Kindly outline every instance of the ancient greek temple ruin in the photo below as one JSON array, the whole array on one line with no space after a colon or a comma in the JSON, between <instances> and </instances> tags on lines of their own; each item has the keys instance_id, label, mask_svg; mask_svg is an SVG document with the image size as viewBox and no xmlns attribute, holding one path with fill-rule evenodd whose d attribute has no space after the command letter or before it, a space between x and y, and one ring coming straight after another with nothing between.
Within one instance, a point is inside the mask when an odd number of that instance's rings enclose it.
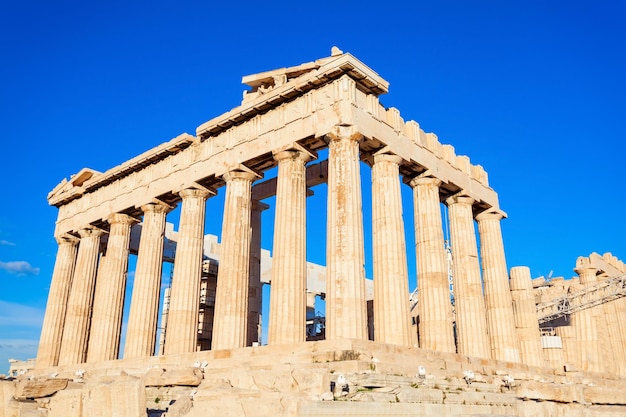
<instances>
[{"instance_id":1,"label":"ancient greek temple ruin","mask_svg":"<svg viewBox=\"0 0 626 417\"><path fill-rule=\"evenodd\" d=\"M207 370L231 358L275 352L317 352L351 348L324 358L358 368L365 351L370 352L366 372L384 369L379 358L387 358L389 376L410 373L428 379L429 368L470 384L481 371L489 384L508 369L504 386L511 388L516 377L531 385L535 374L557 387L572 372L609 375L619 386L593 380L613 399L626 376L626 267L615 256L593 254L576 262L577 279L533 280L527 267L507 267L500 222L506 216L483 168L412 121L404 121L398 109L383 107L378 97L388 91L389 83L349 53L333 48L332 56L309 63L242 77L247 89L239 106L197 127L195 135L183 134L103 173L86 168L59 184L48 196L49 203L59 209L55 232L58 250L37 358L35 372L84 370L133 368L207 359ZM510 404L498 404L511 415L526 415L516 409L527 400L626 407L626 403L611 403L587 393L585 402L558 397L535 398L540 389L518 392ZM327 223L312 231L307 228L307 198L319 184L327 184ZM210 242L205 237L206 203L217 194L224 194L222 233ZM270 269L262 267L261 218L271 196L275 212ZM324 334L315 341L307 331L307 314L312 292L325 298ZM306 235L313 232L326 243L326 262L316 277L307 261ZM409 186L413 197L415 247L407 247L401 188ZM121 328L130 255L137 259L124 339ZM270 284L267 341L258 342L263 286ZM173 274L166 301L161 286L164 262L173 263ZM373 277L365 277L365 239L373 243ZM371 170L371 199L362 199L362 170ZM372 207L372 236L364 236L363 206ZM418 277L409 277L407 261L409 250L415 253ZM180 211L179 223L167 228L168 214L177 207ZM334 386L343 385L334 367L330 373ZM310 404L296 409L304 415L316 407ZM445 247L444 228L450 232L450 248ZM158 331L160 313L166 313L162 332ZM417 290L411 295L409 283L417 281ZM442 408L452 396L443 392ZM442 218L442 203L447 208L448 218ZM325 361L311 358L307 366ZM237 387L231 374L229 385Z\"/></svg>"}]
</instances>

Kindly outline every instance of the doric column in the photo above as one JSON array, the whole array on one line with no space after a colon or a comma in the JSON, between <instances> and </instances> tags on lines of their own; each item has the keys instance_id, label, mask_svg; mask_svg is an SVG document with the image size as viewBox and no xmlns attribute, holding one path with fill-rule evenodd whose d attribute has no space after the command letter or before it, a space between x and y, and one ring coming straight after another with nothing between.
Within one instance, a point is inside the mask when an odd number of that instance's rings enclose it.
<instances>
[{"instance_id":1,"label":"doric column","mask_svg":"<svg viewBox=\"0 0 626 417\"><path fill-rule=\"evenodd\" d=\"M374 340L380 342L407 346L411 345L409 306L408 277L406 254L406 248L399 175L399 164L403 161L400 156L385 154L380 154L373 157L372 174L373 262L374 282Z\"/></svg>"},{"instance_id":2,"label":"doric column","mask_svg":"<svg viewBox=\"0 0 626 417\"><path fill-rule=\"evenodd\" d=\"M251 184L257 177L253 173L238 171L231 171L223 175L226 182L226 191L222 232L222 241L220 249L220 261L217 282L212 341L212 349L232 349L246 346L247 336L249 276L251 229Z\"/></svg>"},{"instance_id":3,"label":"doric column","mask_svg":"<svg viewBox=\"0 0 626 417\"><path fill-rule=\"evenodd\" d=\"M599 317L599 313L603 306L597 306L579 311L571 315L571 319L577 332L576 336L580 351L580 360L579 364L582 370L592 372L602 372L603 370L599 339L598 328L600 321L604 317ZM596 283L596 277L597 269L592 267L578 268L574 270L579 276L579 281L582 287L587 287Z\"/></svg>"},{"instance_id":4,"label":"doric column","mask_svg":"<svg viewBox=\"0 0 626 417\"><path fill-rule=\"evenodd\" d=\"M618 301L624 300L623 298L617 300L609 301L604 305L607 329L607 334L609 345L614 356L615 363L626 363L626 340L623 339L621 332L619 320L622 315L624 315L623 319L626 320L626 313L620 311ZM607 366L607 371L626 378L626 366L618 367Z\"/></svg>"},{"instance_id":5,"label":"doric column","mask_svg":"<svg viewBox=\"0 0 626 417\"><path fill-rule=\"evenodd\" d=\"M487 330L485 305L483 291L472 207L474 202L472 198L462 195L451 196L446 201L449 211L450 232L453 264L453 277L456 321L457 349L459 354L477 357L490 358L490 348Z\"/></svg>"},{"instance_id":6,"label":"doric column","mask_svg":"<svg viewBox=\"0 0 626 417\"><path fill-rule=\"evenodd\" d=\"M564 350L564 346L562 337L558 335L543 335L541 339L543 358L551 368L563 371L565 363Z\"/></svg>"},{"instance_id":7,"label":"doric column","mask_svg":"<svg viewBox=\"0 0 626 417\"><path fill-rule=\"evenodd\" d=\"M87 362L96 362L118 358L128 263L130 236L131 225L137 220L125 214L117 213L109 217L110 229L107 245L106 252L102 257L98 270L94 296L91 326L87 356Z\"/></svg>"},{"instance_id":8,"label":"doric column","mask_svg":"<svg viewBox=\"0 0 626 417\"><path fill-rule=\"evenodd\" d=\"M581 361L580 345L577 340L577 333L575 319L572 314L566 317L568 325L556 327L555 330L556 335L561 337L563 354L563 364L568 365L569 370L570 369L582 370ZM568 293L576 292L580 290L581 286L578 278L573 278L570 282L568 289Z\"/></svg>"},{"instance_id":9,"label":"doric column","mask_svg":"<svg viewBox=\"0 0 626 417\"><path fill-rule=\"evenodd\" d=\"M439 193L440 180L432 177L417 177L410 181L414 196L416 251L418 278L419 339L421 348L446 352L456 352L452 324L452 315L449 288L447 260L444 244Z\"/></svg>"},{"instance_id":10,"label":"doric column","mask_svg":"<svg viewBox=\"0 0 626 417\"><path fill-rule=\"evenodd\" d=\"M484 290L488 329L491 345L492 358L512 362L520 362L519 343L517 338L513 313L511 295L501 230L500 221L503 215L493 212L483 212L476 217L478 224L483 272Z\"/></svg>"},{"instance_id":11,"label":"doric column","mask_svg":"<svg viewBox=\"0 0 626 417\"><path fill-rule=\"evenodd\" d=\"M262 212L270 206L253 199L251 213L251 232L250 255L249 278L248 305L247 346L251 346L254 342L260 342L262 331L261 327L262 321L261 313L262 309L261 261L262 253L261 242L262 226L261 222Z\"/></svg>"},{"instance_id":12,"label":"doric column","mask_svg":"<svg viewBox=\"0 0 626 417\"><path fill-rule=\"evenodd\" d=\"M167 212L172 208L167 205L158 203L151 203L141 207L144 213L137 259L124 351L124 358L141 357L147 357L154 354L155 349L163 259L164 236Z\"/></svg>"},{"instance_id":13,"label":"doric column","mask_svg":"<svg viewBox=\"0 0 626 417\"><path fill-rule=\"evenodd\" d=\"M79 240L72 236L68 235L57 238L58 247L56 259L49 292L45 316L44 318L36 362L36 368L44 368L57 365L59 359L59 355L62 337L66 314L67 303L69 296L76 261L77 247Z\"/></svg>"},{"instance_id":14,"label":"doric column","mask_svg":"<svg viewBox=\"0 0 626 417\"><path fill-rule=\"evenodd\" d=\"M529 267L520 266L511 268L510 277L510 283L513 305L514 316L520 348L520 355L522 363L532 366L540 367L544 365L543 354L534 294L531 280L532 280Z\"/></svg>"},{"instance_id":15,"label":"doric column","mask_svg":"<svg viewBox=\"0 0 626 417\"><path fill-rule=\"evenodd\" d=\"M574 323L570 315L569 324L565 326L556 327L555 330L556 334L561 337L562 345L563 365L568 364L573 366L580 370L580 350L579 345L576 339L576 334L577 332Z\"/></svg>"},{"instance_id":16,"label":"doric column","mask_svg":"<svg viewBox=\"0 0 626 417\"><path fill-rule=\"evenodd\" d=\"M70 365L84 362L86 357L94 291L100 243L101 230L89 228L79 230L80 240L75 269L68 303L59 359L59 365Z\"/></svg>"},{"instance_id":17,"label":"doric column","mask_svg":"<svg viewBox=\"0 0 626 417\"><path fill-rule=\"evenodd\" d=\"M194 352L197 346L198 322L202 265L206 200L210 193L207 189L188 188L179 193L182 199L182 204L179 227L179 231L174 266L164 352L166 354Z\"/></svg>"},{"instance_id":18,"label":"doric column","mask_svg":"<svg viewBox=\"0 0 626 417\"><path fill-rule=\"evenodd\" d=\"M326 339L350 338L368 340L364 261L364 250L359 150L360 135L346 136L328 135L329 143L328 166L327 239L326 322Z\"/></svg>"},{"instance_id":19,"label":"doric column","mask_svg":"<svg viewBox=\"0 0 626 417\"><path fill-rule=\"evenodd\" d=\"M306 341L306 294L307 276L306 253L306 172L305 165L311 158L311 154L298 150L285 150L274 154L274 158L278 163L278 168L274 235L268 335L268 344L288 344Z\"/></svg>"}]
</instances>

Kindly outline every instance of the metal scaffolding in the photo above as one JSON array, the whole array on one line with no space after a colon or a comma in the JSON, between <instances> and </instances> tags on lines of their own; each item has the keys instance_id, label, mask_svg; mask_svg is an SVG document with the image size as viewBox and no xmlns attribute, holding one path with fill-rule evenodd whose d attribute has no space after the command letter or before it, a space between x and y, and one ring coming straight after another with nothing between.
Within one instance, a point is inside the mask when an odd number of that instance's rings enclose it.
<instances>
[{"instance_id":1,"label":"metal scaffolding","mask_svg":"<svg viewBox=\"0 0 626 417\"><path fill-rule=\"evenodd\" d=\"M537 305L538 320L540 325L588 308L589 308L626 296L626 275L619 276L610 278L589 286L579 291L570 293L566 295L547 302L543 303Z\"/></svg>"}]
</instances>

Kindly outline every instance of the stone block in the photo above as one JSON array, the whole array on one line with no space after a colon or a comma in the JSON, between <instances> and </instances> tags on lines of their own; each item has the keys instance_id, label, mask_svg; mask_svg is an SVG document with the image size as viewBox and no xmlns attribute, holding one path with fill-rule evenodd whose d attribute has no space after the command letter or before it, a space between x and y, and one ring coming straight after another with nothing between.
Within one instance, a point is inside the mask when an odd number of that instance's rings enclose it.
<instances>
[{"instance_id":1,"label":"stone block","mask_svg":"<svg viewBox=\"0 0 626 417\"><path fill-rule=\"evenodd\" d=\"M356 385L366 388L375 388L390 387L409 386L414 382L415 378L403 376L379 374L370 373L368 374L357 374L350 377L350 382Z\"/></svg>"},{"instance_id":2,"label":"stone block","mask_svg":"<svg viewBox=\"0 0 626 417\"><path fill-rule=\"evenodd\" d=\"M290 370L283 367L278 367L278 369L266 369L250 370L249 373L256 387L260 390L264 391L287 392L297 391L297 384L291 374Z\"/></svg>"},{"instance_id":3,"label":"stone block","mask_svg":"<svg viewBox=\"0 0 626 417\"><path fill-rule=\"evenodd\" d=\"M146 391L143 382L139 379L134 379L121 377L116 382L108 384L88 384L82 391L82 405L84 410L88 410L90 417L134 417L145 415L146 411Z\"/></svg>"},{"instance_id":4,"label":"stone block","mask_svg":"<svg viewBox=\"0 0 626 417\"><path fill-rule=\"evenodd\" d=\"M190 367L186 367L184 368L166 369L156 368L152 368L143 376L144 386L197 386L201 383L203 376L201 369Z\"/></svg>"},{"instance_id":5,"label":"stone block","mask_svg":"<svg viewBox=\"0 0 626 417\"><path fill-rule=\"evenodd\" d=\"M517 399L514 395L502 393L492 393L487 392L483 393L484 397L484 404L493 405L515 405Z\"/></svg>"},{"instance_id":6,"label":"stone block","mask_svg":"<svg viewBox=\"0 0 626 417\"><path fill-rule=\"evenodd\" d=\"M459 394L461 395L463 399L465 404L474 405L478 405L485 404L485 398L484 393L480 392L466 391Z\"/></svg>"},{"instance_id":7,"label":"stone block","mask_svg":"<svg viewBox=\"0 0 626 417\"><path fill-rule=\"evenodd\" d=\"M444 404L462 404L466 401L465 400L462 393L460 392L445 392L444 401L443 399Z\"/></svg>"},{"instance_id":8,"label":"stone block","mask_svg":"<svg viewBox=\"0 0 626 417\"><path fill-rule=\"evenodd\" d=\"M586 402L594 404L619 405L626 405L626 393L624 390L616 389L610 389L610 388L594 386L595 387L587 387L583 388L584 398Z\"/></svg>"},{"instance_id":9,"label":"stone block","mask_svg":"<svg viewBox=\"0 0 626 417\"><path fill-rule=\"evenodd\" d=\"M314 368L306 368L296 368L291 371L291 375L297 386L299 392L314 395L318 395L323 393L329 389L330 385L330 377L329 373L326 369Z\"/></svg>"},{"instance_id":10,"label":"stone block","mask_svg":"<svg viewBox=\"0 0 626 417\"><path fill-rule=\"evenodd\" d=\"M48 417L82 417L82 390L76 389L68 389L59 392L51 398L49 405L49 410Z\"/></svg>"},{"instance_id":11,"label":"stone block","mask_svg":"<svg viewBox=\"0 0 626 417\"><path fill-rule=\"evenodd\" d=\"M461 372L463 369L462 363L457 361L446 361L445 364L445 369L448 371L457 371Z\"/></svg>"},{"instance_id":12,"label":"stone block","mask_svg":"<svg viewBox=\"0 0 626 417\"><path fill-rule=\"evenodd\" d=\"M146 408L149 410L166 410L174 401L183 396L189 396L192 391L196 389L195 387L177 386L173 386L169 387L146 387Z\"/></svg>"},{"instance_id":13,"label":"stone block","mask_svg":"<svg viewBox=\"0 0 626 417\"><path fill-rule=\"evenodd\" d=\"M373 402L396 403L396 395L392 393L386 392L364 391L360 391L349 397L350 401Z\"/></svg>"},{"instance_id":14,"label":"stone block","mask_svg":"<svg viewBox=\"0 0 626 417\"><path fill-rule=\"evenodd\" d=\"M515 387L515 394L518 398L545 401L554 401L564 403L569 403L574 402L583 403L584 399L581 387L573 385L567 385L544 383L532 381L524 381Z\"/></svg>"},{"instance_id":15,"label":"stone block","mask_svg":"<svg viewBox=\"0 0 626 417\"><path fill-rule=\"evenodd\" d=\"M175 399L173 403L168 407L167 412L167 417L182 417L188 414L192 407L192 401L189 395L183 395Z\"/></svg>"},{"instance_id":16,"label":"stone block","mask_svg":"<svg viewBox=\"0 0 626 417\"><path fill-rule=\"evenodd\" d=\"M0 416L14 417L15 413L10 412L11 403L13 396L15 392L15 382L8 380L0 380Z\"/></svg>"},{"instance_id":17,"label":"stone block","mask_svg":"<svg viewBox=\"0 0 626 417\"><path fill-rule=\"evenodd\" d=\"M14 395L17 400L21 400L41 398L50 396L57 392L66 388L68 384L68 380L63 378L55 379L49 379L36 379L32 380L24 379L19 381L16 387L16 390Z\"/></svg>"},{"instance_id":18,"label":"stone block","mask_svg":"<svg viewBox=\"0 0 626 417\"><path fill-rule=\"evenodd\" d=\"M443 393L441 390L429 388L401 388L397 394L397 398L399 402L406 403L404 402L413 403L434 403L439 404L443 403Z\"/></svg>"}]
</instances>

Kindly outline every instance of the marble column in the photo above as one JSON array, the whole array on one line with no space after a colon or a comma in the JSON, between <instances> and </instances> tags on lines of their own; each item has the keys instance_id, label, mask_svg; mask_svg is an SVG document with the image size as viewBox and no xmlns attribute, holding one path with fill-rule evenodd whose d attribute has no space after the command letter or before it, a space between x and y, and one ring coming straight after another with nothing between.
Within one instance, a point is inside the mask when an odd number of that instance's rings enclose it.
<instances>
[{"instance_id":1,"label":"marble column","mask_svg":"<svg viewBox=\"0 0 626 417\"><path fill-rule=\"evenodd\" d=\"M614 356L615 363L621 363L626 364L626 338L623 337L620 325L620 319L626 320L626 312L620 310L619 302L624 300L624 298L615 300L605 303L605 313L607 321L607 334L609 338L609 342ZM615 367L609 371L622 377L626 377L626 366Z\"/></svg>"},{"instance_id":2,"label":"marble column","mask_svg":"<svg viewBox=\"0 0 626 417\"><path fill-rule=\"evenodd\" d=\"M270 207L269 206L256 200L252 201L251 216L251 233L250 256L249 277L248 304L247 346L251 346L255 342L261 342L262 328L261 330L262 320L261 314L262 308L262 294L261 269L261 261L262 253L261 242L262 226L261 222L262 212Z\"/></svg>"},{"instance_id":3,"label":"marble column","mask_svg":"<svg viewBox=\"0 0 626 417\"><path fill-rule=\"evenodd\" d=\"M102 230L91 228L87 228L79 230L80 240L70 294L68 301L67 309L58 365L68 365L81 363L85 361L88 344L88 340L96 275Z\"/></svg>"},{"instance_id":4,"label":"marble column","mask_svg":"<svg viewBox=\"0 0 626 417\"><path fill-rule=\"evenodd\" d=\"M479 232L483 273L484 291L487 319L488 332L490 337L492 358L511 362L520 362L519 342L517 338L513 313L511 295L500 223L503 215L493 212L484 212L476 216Z\"/></svg>"},{"instance_id":5,"label":"marble column","mask_svg":"<svg viewBox=\"0 0 626 417\"><path fill-rule=\"evenodd\" d=\"M429 177L417 177L410 181L410 185L413 189L414 198L416 253L418 277L417 281L418 286L419 338L421 348L445 352L456 352L453 332L452 317L448 275L447 257L444 244L439 193L440 179Z\"/></svg>"},{"instance_id":6,"label":"marble column","mask_svg":"<svg viewBox=\"0 0 626 417\"><path fill-rule=\"evenodd\" d=\"M566 316L567 325L555 327L555 331L556 335L561 337L563 349L563 356L564 364L568 366L569 369L581 370L581 358L580 347L577 338L577 333L575 320L572 313L572 315ZM568 294L581 290L581 286L579 282L579 278L571 278L568 290Z\"/></svg>"},{"instance_id":7,"label":"marble column","mask_svg":"<svg viewBox=\"0 0 626 417\"><path fill-rule=\"evenodd\" d=\"M556 327L555 330L556 334L561 337L562 343L563 365L572 365L578 369L580 369L580 350L576 338L576 330L573 321L570 316L570 323L565 326Z\"/></svg>"},{"instance_id":8,"label":"marble column","mask_svg":"<svg viewBox=\"0 0 626 417\"><path fill-rule=\"evenodd\" d=\"M250 172L231 171L223 175L226 182L226 191L222 232L222 241L220 249L220 261L217 282L212 341L212 350L246 347L247 338L249 276L251 229L251 184L258 177Z\"/></svg>"},{"instance_id":9,"label":"marble column","mask_svg":"<svg viewBox=\"0 0 626 417\"><path fill-rule=\"evenodd\" d=\"M137 220L125 214L117 213L109 217L110 229L107 245L106 252L101 258L97 274L87 357L87 362L95 362L118 359L119 350L128 264L130 236L131 225Z\"/></svg>"},{"instance_id":10,"label":"marble column","mask_svg":"<svg viewBox=\"0 0 626 417\"><path fill-rule=\"evenodd\" d=\"M360 135L346 136L328 135L329 143L328 170L327 231L326 338L330 340L344 338L368 340L368 329L365 287L364 254L364 247L359 149Z\"/></svg>"},{"instance_id":11,"label":"marble column","mask_svg":"<svg viewBox=\"0 0 626 417\"><path fill-rule=\"evenodd\" d=\"M79 240L73 236L67 235L57 238L58 248L49 293L36 360L36 368L44 368L58 365L61 342L66 314L67 305L76 261L77 248Z\"/></svg>"},{"instance_id":12,"label":"marble column","mask_svg":"<svg viewBox=\"0 0 626 417\"><path fill-rule=\"evenodd\" d=\"M165 354L184 353L196 351L198 334L198 322L202 265L206 200L210 193L207 189L188 188L180 192L182 200L178 239L175 257L164 351Z\"/></svg>"},{"instance_id":13,"label":"marble column","mask_svg":"<svg viewBox=\"0 0 626 417\"><path fill-rule=\"evenodd\" d=\"M561 346L543 346L542 351L544 360L548 363L551 368L563 371L565 362L564 351L562 343L562 337L556 336L545 336L554 339L561 341Z\"/></svg>"},{"instance_id":14,"label":"marble column","mask_svg":"<svg viewBox=\"0 0 626 417\"><path fill-rule=\"evenodd\" d=\"M603 372L603 367L600 347L598 327L599 323L602 318L598 314L602 306L597 306L575 312L571 317L573 323L576 330L576 336L580 351L579 365L582 370L592 372ZM579 283L584 288L596 283L596 277L597 269L592 267L578 268L574 271L579 275Z\"/></svg>"},{"instance_id":15,"label":"marble column","mask_svg":"<svg viewBox=\"0 0 626 417\"><path fill-rule=\"evenodd\" d=\"M411 345L409 306L408 277L406 254L406 243L405 238L399 175L399 165L402 161L402 157L386 154L374 155L372 169L373 268L374 278L374 338L377 342L408 346Z\"/></svg>"},{"instance_id":16,"label":"marble column","mask_svg":"<svg viewBox=\"0 0 626 417\"><path fill-rule=\"evenodd\" d=\"M274 154L274 158L278 163L278 167L274 234L268 336L268 344L290 344L306 341L306 298L307 276L306 251L306 172L305 165L311 158L310 154L297 150L285 150Z\"/></svg>"},{"instance_id":17,"label":"marble column","mask_svg":"<svg viewBox=\"0 0 626 417\"><path fill-rule=\"evenodd\" d=\"M155 354L155 348L162 274L164 237L166 221L166 216L171 207L161 203L151 203L141 207L144 213L135 273L124 352L124 358L141 357L147 357Z\"/></svg>"},{"instance_id":18,"label":"marble column","mask_svg":"<svg viewBox=\"0 0 626 417\"><path fill-rule=\"evenodd\" d=\"M490 359L490 348L486 320L486 312L483 294L483 287L480 272L480 267L472 206L475 202L470 196L456 195L445 200L449 210L450 235L453 260L453 278L456 320L457 350L459 354Z\"/></svg>"},{"instance_id":19,"label":"marble column","mask_svg":"<svg viewBox=\"0 0 626 417\"><path fill-rule=\"evenodd\" d=\"M513 306L514 316L520 349L520 357L523 364L540 367L544 365L543 354L536 307L531 275L528 267L521 266L511 268L510 277L510 283Z\"/></svg>"}]
</instances>

